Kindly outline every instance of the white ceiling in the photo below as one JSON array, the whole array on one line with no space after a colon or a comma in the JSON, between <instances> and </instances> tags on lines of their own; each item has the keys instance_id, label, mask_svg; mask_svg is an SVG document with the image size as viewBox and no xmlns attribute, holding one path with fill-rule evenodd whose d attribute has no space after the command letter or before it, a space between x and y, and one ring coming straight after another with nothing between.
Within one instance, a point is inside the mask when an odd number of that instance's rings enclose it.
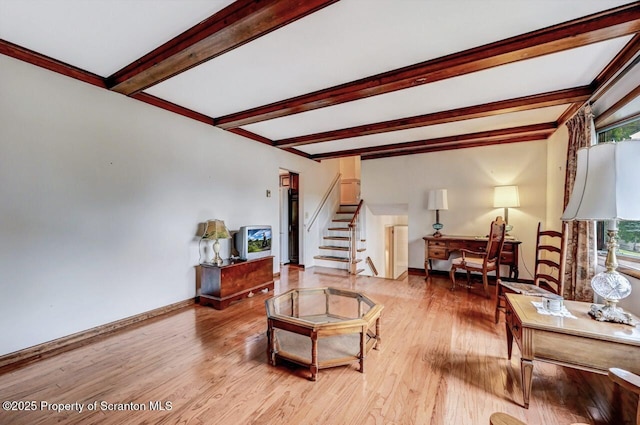
<instances>
[{"instance_id":1,"label":"white ceiling","mask_svg":"<svg viewBox=\"0 0 640 425\"><path fill-rule=\"evenodd\" d=\"M148 94L212 118L239 112L434 59L627 4L640 3L624 0L341 0L144 90ZM105 78L231 4L228 0L0 0L0 39ZM588 86L632 38L631 34L592 44L388 93L245 125L239 128L272 141L421 115L565 89ZM352 135L343 139L295 146L302 154L315 155L543 123L556 122L572 104L561 105L362 136ZM616 115L638 113L637 99ZM621 93L600 104L612 104L627 93Z\"/></svg>"}]
</instances>

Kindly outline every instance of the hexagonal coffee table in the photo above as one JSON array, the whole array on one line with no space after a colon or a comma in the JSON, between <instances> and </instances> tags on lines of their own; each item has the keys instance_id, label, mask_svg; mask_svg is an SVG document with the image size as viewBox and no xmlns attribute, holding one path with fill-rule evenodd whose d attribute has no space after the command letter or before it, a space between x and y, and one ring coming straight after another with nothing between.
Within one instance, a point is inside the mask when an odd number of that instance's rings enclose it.
<instances>
[{"instance_id":1,"label":"hexagonal coffee table","mask_svg":"<svg viewBox=\"0 0 640 425\"><path fill-rule=\"evenodd\" d=\"M266 300L266 306L268 325L268 343L267 354L271 365L276 365L279 358L310 368L311 380L315 381L319 369L349 364L355 361L360 363L360 372L364 372L364 360L366 355L372 348L379 349L381 341L380 336L380 316L384 306L376 303L362 293L327 287L322 288L300 288L291 290Z\"/></svg>"}]
</instances>

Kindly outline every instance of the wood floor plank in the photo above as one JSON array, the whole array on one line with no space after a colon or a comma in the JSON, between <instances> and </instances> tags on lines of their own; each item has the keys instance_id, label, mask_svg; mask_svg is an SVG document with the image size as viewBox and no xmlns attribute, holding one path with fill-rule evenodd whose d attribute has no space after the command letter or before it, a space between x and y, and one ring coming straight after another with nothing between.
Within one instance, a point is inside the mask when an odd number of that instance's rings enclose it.
<instances>
[{"instance_id":1,"label":"wood floor plank","mask_svg":"<svg viewBox=\"0 0 640 425\"><path fill-rule=\"evenodd\" d=\"M267 362L265 300L273 295L260 293L220 311L195 305L101 336L80 347L0 375L0 401L35 401L39 407L32 411L0 411L0 424L215 424L219 423L242 424L487 424L491 414L500 410L531 424L560 425L581 422L592 424L631 424L635 416L635 401L630 394L623 399L622 417L615 417L610 403L612 387L606 376L535 362L530 409L523 409L519 369L519 351L515 345L513 359L507 360L504 322L493 324L493 301L484 297L481 291L451 290L448 278L434 276L427 280L414 274L399 280L344 275L344 271L319 268L303 270L283 268L274 290L277 294L293 288L327 286L362 291L383 305L381 348L367 354L364 374L358 371L358 364L320 370L316 383L309 380L309 370L283 362L274 367ZM40 407L40 403L81 403L85 410L58 412ZM128 407L146 410L108 410ZM87 410L95 402L97 409ZM168 410L151 410L160 406Z\"/></svg>"}]
</instances>

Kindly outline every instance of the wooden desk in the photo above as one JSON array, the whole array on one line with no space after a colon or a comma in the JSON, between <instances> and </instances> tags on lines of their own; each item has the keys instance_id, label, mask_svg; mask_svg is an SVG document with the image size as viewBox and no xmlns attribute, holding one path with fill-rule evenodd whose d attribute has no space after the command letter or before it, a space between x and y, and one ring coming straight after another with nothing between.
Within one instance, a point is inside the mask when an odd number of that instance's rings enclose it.
<instances>
[{"instance_id":1,"label":"wooden desk","mask_svg":"<svg viewBox=\"0 0 640 425\"><path fill-rule=\"evenodd\" d=\"M476 251L485 251L489 239L472 236L456 236L444 235L441 237L427 236L423 238L425 242L425 261L424 265L426 276L428 279L431 266L431 260L448 260L451 254L457 250L466 249ZM519 272L518 268L519 248L521 241L513 239L505 240L501 257L501 265L509 266L509 278L517 279Z\"/></svg>"},{"instance_id":2,"label":"wooden desk","mask_svg":"<svg viewBox=\"0 0 640 425\"><path fill-rule=\"evenodd\" d=\"M587 315L592 303L565 301L564 305L577 319L538 314L531 302L541 298L517 294L506 294L506 327L508 356L511 360L513 338L521 351L521 373L523 392L524 407L528 408L532 382L533 360L540 360L560 365L593 372L606 374L609 368L614 367L625 369L636 374L640 374L640 327L597 321Z\"/></svg>"}]
</instances>

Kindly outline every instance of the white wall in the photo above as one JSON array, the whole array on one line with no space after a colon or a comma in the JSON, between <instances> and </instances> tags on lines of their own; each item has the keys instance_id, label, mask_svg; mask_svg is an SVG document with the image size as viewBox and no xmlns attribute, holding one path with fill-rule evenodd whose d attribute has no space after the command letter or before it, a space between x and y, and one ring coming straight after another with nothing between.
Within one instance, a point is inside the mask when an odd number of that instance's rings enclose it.
<instances>
[{"instance_id":1,"label":"white wall","mask_svg":"<svg viewBox=\"0 0 640 425\"><path fill-rule=\"evenodd\" d=\"M1 355L190 298L195 297L195 267L199 262L198 224L212 218L223 219L231 230L247 224L271 224L278 235L278 168L294 170L301 175L301 216L312 213L338 170L338 161L314 162L119 95L0 55L0 317L0 351ZM308 262L318 241L304 239L303 258ZM274 271L278 271L279 240L274 242ZM228 256L228 242L224 242L222 253ZM271 190L272 197L266 198L265 190Z\"/></svg>"},{"instance_id":2,"label":"white wall","mask_svg":"<svg viewBox=\"0 0 640 425\"><path fill-rule=\"evenodd\" d=\"M547 141L547 193L546 197L547 203L547 214L546 212L547 229L560 231L562 227L562 222L560 218L563 212L564 190L566 167L566 158L568 143L568 130L566 125L561 125L558 129Z\"/></svg>"},{"instance_id":3,"label":"white wall","mask_svg":"<svg viewBox=\"0 0 640 425\"><path fill-rule=\"evenodd\" d=\"M547 145L545 141L536 141L478 148L472 148L362 161L362 197L368 203L407 203L409 207L409 267L422 269L424 265L424 236L433 233L432 225L435 220L435 212L427 210L427 194L430 188L448 188L448 210L440 212L440 220L444 225L443 233L454 235L487 235L491 221L498 215L503 215L503 209L493 208L493 186L515 184L519 186L521 207L509 209L510 222L514 227L511 234L521 240L520 278L530 278L535 257L535 235L538 221L545 222L546 214ZM449 262L434 262L434 269L449 270Z\"/></svg>"}]
</instances>

